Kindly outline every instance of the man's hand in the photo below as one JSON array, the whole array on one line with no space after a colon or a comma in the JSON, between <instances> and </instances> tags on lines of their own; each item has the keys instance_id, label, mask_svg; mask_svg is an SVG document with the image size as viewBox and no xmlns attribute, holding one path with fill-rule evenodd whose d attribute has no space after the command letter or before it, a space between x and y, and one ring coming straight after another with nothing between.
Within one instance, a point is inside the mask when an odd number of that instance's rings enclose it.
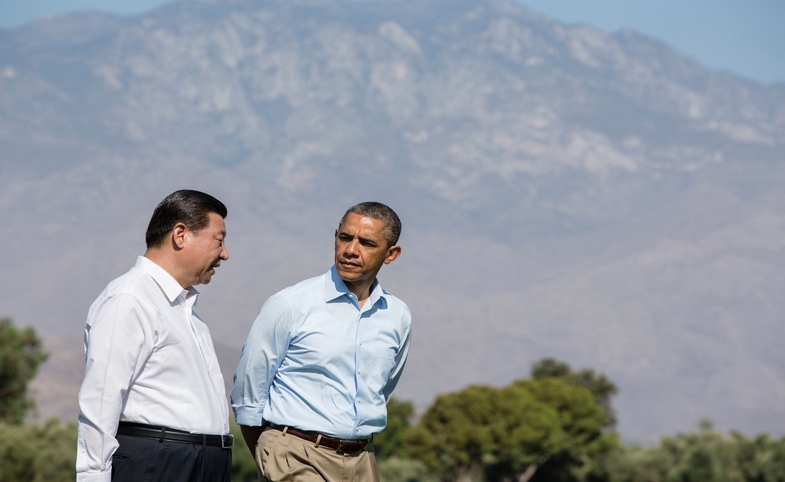
<instances>
[{"instance_id":1,"label":"man's hand","mask_svg":"<svg viewBox=\"0 0 785 482\"><path fill-rule=\"evenodd\" d=\"M243 436L245 442L255 459L255 449L259 438L263 431L263 426L248 426L240 425L241 432Z\"/></svg>"}]
</instances>

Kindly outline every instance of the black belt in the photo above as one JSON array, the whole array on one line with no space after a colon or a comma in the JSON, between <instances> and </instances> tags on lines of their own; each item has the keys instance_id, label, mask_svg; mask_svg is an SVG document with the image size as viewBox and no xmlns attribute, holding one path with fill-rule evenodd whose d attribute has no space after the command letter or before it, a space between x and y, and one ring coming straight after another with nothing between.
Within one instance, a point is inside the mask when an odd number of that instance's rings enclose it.
<instances>
[{"instance_id":1,"label":"black belt","mask_svg":"<svg viewBox=\"0 0 785 482\"><path fill-rule=\"evenodd\" d=\"M332 449L341 454L346 453L350 454L362 451L366 448L371 439L338 439L314 432L306 432L290 427L269 423L268 426L273 429L281 431L287 434L291 434L307 441L315 443L319 446L324 446Z\"/></svg>"},{"instance_id":2,"label":"black belt","mask_svg":"<svg viewBox=\"0 0 785 482\"><path fill-rule=\"evenodd\" d=\"M170 428L130 422L120 422L117 431L117 435L121 435L152 439L162 442L166 441L218 447L223 448L230 448L233 444L233 435L229 434L220 435L200 434L192 433Z\"/></svg>"}]
</instances>

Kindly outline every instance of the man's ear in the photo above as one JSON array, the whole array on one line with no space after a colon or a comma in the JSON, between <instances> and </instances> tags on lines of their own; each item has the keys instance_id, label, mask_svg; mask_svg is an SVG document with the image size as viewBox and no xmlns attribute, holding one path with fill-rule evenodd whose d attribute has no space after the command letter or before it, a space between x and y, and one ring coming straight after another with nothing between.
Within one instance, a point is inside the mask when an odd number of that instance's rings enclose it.
<instances>
[{"instance_id":1,"label":"man's ear","mask_svg":"<svg viewBox=\"0 0 785 482\"><path fill-rule=\"evenodd\" d=\"M188 231L187 226L181 222L176 224L171 233L171 237L173 246L176 250L183 249L185 245L185 238Z\"/></svg>"},{"instance_id":2,"label":"man's ear","mask_svg":"<svg viewBox=\"0 0 785 482\"><path fill-rule=\"evenodd\" d=\"M400 246L393 246L389 248L388 247L387 256L384 261L385 264L389 264L399 257L402 251Z\"/></svg>"}]
</instances>

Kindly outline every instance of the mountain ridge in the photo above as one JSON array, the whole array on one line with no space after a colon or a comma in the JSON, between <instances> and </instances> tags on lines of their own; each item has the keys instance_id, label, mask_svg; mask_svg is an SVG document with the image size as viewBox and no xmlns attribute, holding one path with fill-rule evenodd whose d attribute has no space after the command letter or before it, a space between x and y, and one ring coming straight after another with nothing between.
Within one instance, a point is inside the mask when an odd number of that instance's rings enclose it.
<instances>
[{"instance_id":1,"label":"mountain ridge","mask_svg":"<svg viewBox=\"0 0 785 482\"><path fill-rule=\"evenodd\" d=\"M785 123L785 84L764 85L704 67L654 39L626 31L608 34L589 27L565 25L511 2L494 0L425 3L305 1L182 2L129 18L90 13L48 18L0 35L0 232L11 253L0 282L0 312L51 337L79 338L88 305L108 281L126 271L144 249L143 232L155 203L177 188L194 188L212 193L227 203L230 259L200 299L200 310L218 344L238 351L262 302L279 289L329 269L333 229L346 206L372 198L393 206L404 221L402 258L381 272L382 285L409 303L416 318L414 347L398 395L423 407L437 394L473 383L505 384L528 374L530 362L548 355L607 373L622 388L617 402L622 436L631 441L650 441L658 435L686 429L704 417L716 418L717 426L785 433L781 404L785 386L785 362L776 350L785 311L782 244Z\"/></svg>"}]
</instances>

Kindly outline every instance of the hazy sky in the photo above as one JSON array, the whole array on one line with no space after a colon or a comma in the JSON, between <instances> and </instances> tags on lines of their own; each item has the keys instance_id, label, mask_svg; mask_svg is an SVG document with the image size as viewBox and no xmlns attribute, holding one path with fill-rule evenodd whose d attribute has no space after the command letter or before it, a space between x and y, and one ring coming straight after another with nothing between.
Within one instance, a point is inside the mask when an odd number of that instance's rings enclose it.
<instances>
[{"instance_id":1,"label":"hazy sky","mask_svg":"<svg viewBox=\"0 0 785 482\"><path fill-rule=\"evenodd\" d=\"M569 23L585 23L609 31L625 28L630 28L658 38L711 68L728 70L762 82L785 81L785 1L781 0L518 0L533 9ZM167 0L0 0L0 28L16 28L42 15L72 12L81 9L96 9L122 14L137 14L162 4Z\"/></svg>"}]
</instances>

